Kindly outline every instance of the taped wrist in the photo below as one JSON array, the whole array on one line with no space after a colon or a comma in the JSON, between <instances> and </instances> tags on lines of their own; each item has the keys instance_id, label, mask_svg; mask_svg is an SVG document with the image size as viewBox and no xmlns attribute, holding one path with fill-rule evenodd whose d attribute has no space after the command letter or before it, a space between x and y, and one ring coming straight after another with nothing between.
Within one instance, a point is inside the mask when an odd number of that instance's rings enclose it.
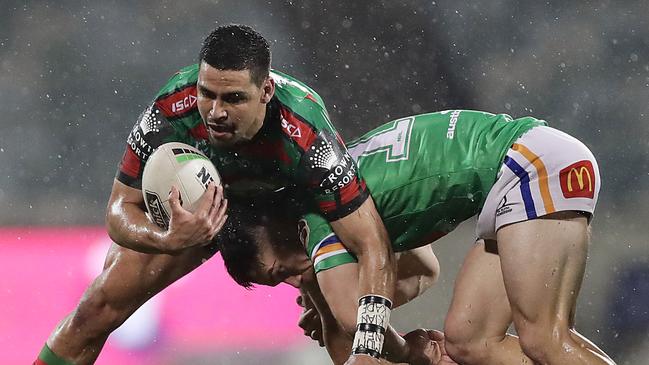
<instances>
[{"instance_id":1,"label":"taped wrist","mask_svg":"<svg viewBox=\"0 0 649 365\"><path fill-rule=\"evenodd\" d=\"M382 351L385 334L389 324L389 320L392 304L390 300L384 297L370 294L364 296L359 299L359 306L357 314L357 329L354 338L352 349L352 354L364 354L379 358Z\"/></svg>"}]
</instances>

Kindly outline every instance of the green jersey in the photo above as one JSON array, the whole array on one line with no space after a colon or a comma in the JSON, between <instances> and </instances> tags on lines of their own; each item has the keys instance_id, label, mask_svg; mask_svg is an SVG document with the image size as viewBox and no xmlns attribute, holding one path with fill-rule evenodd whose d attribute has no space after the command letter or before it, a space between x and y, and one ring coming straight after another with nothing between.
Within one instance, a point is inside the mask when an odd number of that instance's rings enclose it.
<instances>
[{"instance_id":1,"label":"green jersey","mask_svg":"<svg viewBox=\"0 0 649 365\"><path fill-rule=\"evenodd\" d=\"M544 121L529 117L514 119L507 115L465 110L453 110L407 117L390 122L347 144L350 153L357 162L361 176L365 181L390 237L395 252L412 249L432 242L453 230L461 222L479 213L500 169L507 151L518 137L535 126L545 125ZM306 232L300 235L317 272L356 260L346 250L327 222L317 212L305 215L301 225Z\"/></svg>"}]
</instances>

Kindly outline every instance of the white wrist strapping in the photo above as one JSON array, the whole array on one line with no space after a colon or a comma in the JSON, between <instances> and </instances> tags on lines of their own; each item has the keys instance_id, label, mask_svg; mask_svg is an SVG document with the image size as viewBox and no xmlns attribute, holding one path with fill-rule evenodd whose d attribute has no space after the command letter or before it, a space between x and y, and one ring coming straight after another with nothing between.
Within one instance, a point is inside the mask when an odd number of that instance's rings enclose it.
<instances>
[{"instance_id":1,"label":"white wrist strapping","mask_svg":"<svg viewBox=\"0 0 649 365\"><path fill-rule=\"evenodd\" d=\"M389 324L389 320L392 304L390 300L384 297L370 294L364 296L359 299L359 305L357 317L357 330L355 334L352 349L352 354L366 354L374 357L379 358L382 351L385 334Z\"/></svg>"}]
</instances>

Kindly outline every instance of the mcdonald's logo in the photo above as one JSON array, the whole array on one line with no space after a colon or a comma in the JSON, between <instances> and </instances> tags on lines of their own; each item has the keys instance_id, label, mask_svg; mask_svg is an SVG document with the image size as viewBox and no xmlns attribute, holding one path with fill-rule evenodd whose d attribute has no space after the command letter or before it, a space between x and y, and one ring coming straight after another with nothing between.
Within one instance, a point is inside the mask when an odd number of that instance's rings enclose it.
<instances>
[{"instance_id":1,"label":"mcdonald's logo","mask_svg":"<svg viewBox=\"0 0 649 365\"><path fill-rule=\"evenodd\" d=\"M582 160L571 165L565 168L560 171L560 181L562 192L565 198L593 198L595 190L595 180L596 176L591 161L587 160Z\"/></svg>"}]
</instances>

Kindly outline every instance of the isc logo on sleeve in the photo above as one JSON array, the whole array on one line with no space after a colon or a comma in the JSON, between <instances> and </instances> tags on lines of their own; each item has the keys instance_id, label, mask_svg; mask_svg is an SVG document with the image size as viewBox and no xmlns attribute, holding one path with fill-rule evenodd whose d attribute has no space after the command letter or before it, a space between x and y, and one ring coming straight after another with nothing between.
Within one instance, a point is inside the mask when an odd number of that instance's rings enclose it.
<instances>
[{"instance_id":1,"label":"isc logo on sleeve","mask_svg":"<svg viewBox=\"0 0 649 365\"><path fill-rule=\"evenodd\" d=\"M595 180L596 176L591 161L587 160L581 160L565 168L560 171L560 181L562 193L565 198L593 198L595 190Z\"/></svg>"}]
</instances>

